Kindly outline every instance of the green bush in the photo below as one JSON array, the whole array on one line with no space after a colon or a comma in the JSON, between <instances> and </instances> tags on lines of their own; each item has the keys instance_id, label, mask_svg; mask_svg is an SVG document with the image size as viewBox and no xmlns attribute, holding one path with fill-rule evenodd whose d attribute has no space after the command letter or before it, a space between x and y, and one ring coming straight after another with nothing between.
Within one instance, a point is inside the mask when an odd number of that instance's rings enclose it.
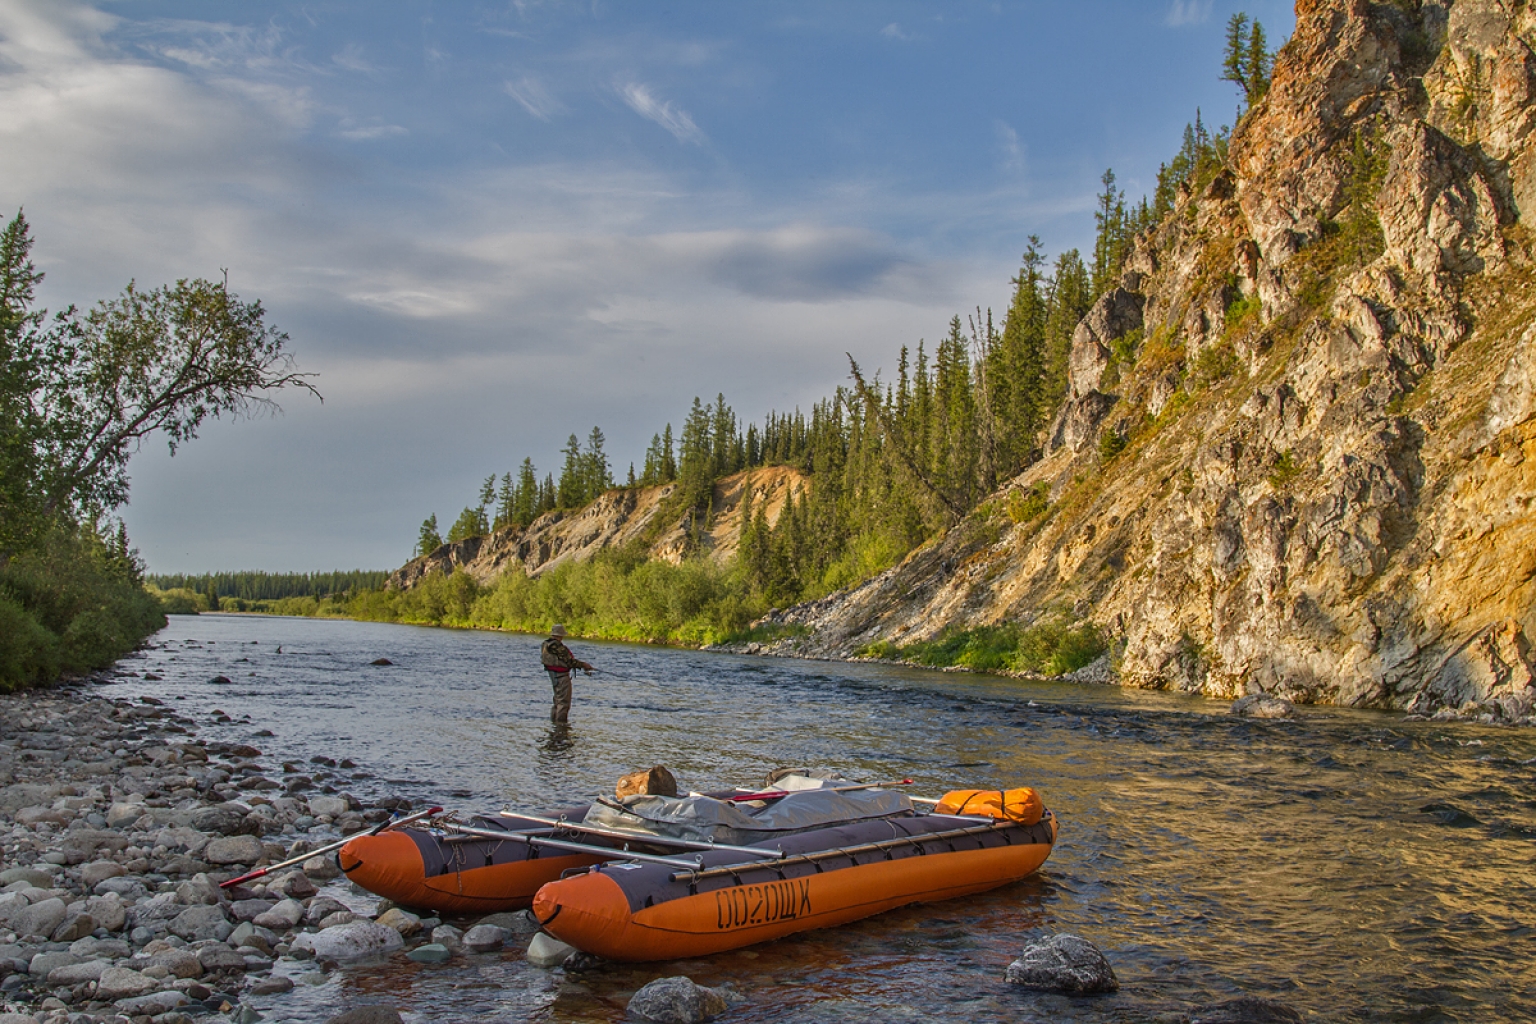
<instances>
[{"instance_id":1,"label":"green bush","mask_svg":"<svg viewBox=\"0 0 1536 1024\"><path fill-rule=\"evenodd\" d=\"M1009 492L1007 503L1009 516L1014 523L1021 524L1029 521L1045 513L1049 507L1049 486L1042 481L1026 490L1014 490Z\"/></svg>"},{"instance_id":2,"label":"green bush","mask_svg":"<svg viewBox=\"0 0 1536 1024\"><path fill-rule=\"evenodd\" d=\"M1090 664L1107 650L1107 644L1096 626L1088 622L1070 623L1064 614L1047 615L1028 629L1009 623L951 632L934 639L898 647L890 641L876 641L855 652L863 656L899 660L932 667L964 666L979 671L1029 671L1053 676L1069 673Z\"/></svg>"},{"instance_id":3,"label":"green bush","mask_svg":"<svg viewBox=\"0 0 1536 1024\"><path fill-rule=\"evenodd\" d=\"M0 691L9 691L26 684L52 677L58 673L57 638L44 628L15 601L0 596Z\"/></svg>"}]
</instances>

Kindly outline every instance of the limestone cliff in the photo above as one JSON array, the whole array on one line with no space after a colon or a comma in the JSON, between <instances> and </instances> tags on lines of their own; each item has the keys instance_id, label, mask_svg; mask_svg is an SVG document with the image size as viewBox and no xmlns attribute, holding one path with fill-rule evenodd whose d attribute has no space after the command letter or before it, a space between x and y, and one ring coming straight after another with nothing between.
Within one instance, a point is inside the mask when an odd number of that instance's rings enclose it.
<instances>
[{"instance_id":1,"label":"limestone cliff","mask_svg":"<svg viewBox=\"0 0 1536 1024\"><path fill-rule=\"evenodd\" d=\"M734 555L741 527L740 508L746 488L752 488L752 509L763 508L770 526L776 522L791 492L802 501L810 479L791 467L772 466L739 472L716 482L708 524L695 534L691 518L685 515L664 528L656 519L670 508L668 500L675 492L676 484L608 491L581 511L550 511L525 528L513 527L444 545L425 556L414 559L391 575L387 587L408 590L430 572L465 571L483 585L514 569L535 576L567 561L585 561L601 550L637 543L645 544L650 556L677 564L687 553L698 550L721 562Z\"/></svg>"},{"instance_id":2,"label":"limestone cliff","mask_svg":"<svg viewBox=\"0 0 1536 1024\"><path fill-rule=\"evenodd\" d=\"M1310 702L1529 716L1536 694L1530 639L1536 634L1536 284L1529 215L1536 207L1536 6L1517 0L1299 0L1297 32L1278 56L1272 88L1233 132L1227 170L1179 197L1175 211L1136 243L1122 279L1078 327L1070 357L1070 391L1044 442L1049 454L943 539L857 589L775 616L811 628L799 652L844 657L876 638L906 641L1000 620L1028 623L1047 609L1071 608L1113 637L1112 667L1124 684L1230 695L1263 690ZM1008 495L1037 487L1049 496L1048 510L1029 519Z\"/></svg>"}]
</instances>

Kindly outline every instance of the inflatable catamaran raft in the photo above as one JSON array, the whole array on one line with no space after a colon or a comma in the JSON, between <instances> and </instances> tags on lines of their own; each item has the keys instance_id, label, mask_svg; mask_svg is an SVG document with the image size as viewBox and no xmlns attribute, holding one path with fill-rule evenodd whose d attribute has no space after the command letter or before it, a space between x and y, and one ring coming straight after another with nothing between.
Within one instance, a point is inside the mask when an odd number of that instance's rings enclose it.
<instances>
[{"instance_id":1,"label":"inflatable catamaran raft","mask_svg":"<svg viewBox=\"0 0 1536 1024\"><path fill-rule=\"evenodd\" d=\"M681 798L649 795L603 800L554 818L507 814L462 823L441 819L430 828L406 828L354 840L341 850L339 861L354 882L399 902L449 913L471 913L530 905L546 932L580 950L617 961L661 960L707 955L811 929L841 925L908 904L961 897L1022 879L1044 864L1056 839L1057 822L1032 789L955 791L936 801L915 800L885 784L867 786L789 775L768 792Z\"/></svg>"}]
</instances>

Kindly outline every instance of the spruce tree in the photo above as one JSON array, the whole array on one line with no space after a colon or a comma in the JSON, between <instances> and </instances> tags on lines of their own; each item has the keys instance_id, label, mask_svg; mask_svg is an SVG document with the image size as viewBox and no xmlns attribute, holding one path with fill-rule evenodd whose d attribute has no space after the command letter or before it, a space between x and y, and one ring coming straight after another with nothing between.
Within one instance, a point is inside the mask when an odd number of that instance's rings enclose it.
<instances>
[{"instance_id":1,"label":"spruce tree","mask_svg":"<svg viewBox=\"0 0 1536 1024\"><path fill-rule=\"evenodd\" d=\"M572 433L562 451L564 462L555 497L559 507L567 509L577 508L584 504L583 497L584 489L583 472L584 467L580 443L576 435Z\"/></svg>"},{"instance_id":2,"label":"spruce tree","mask_svg":"<svg viewBox=\"0 0 1536 1024\"><path fill-rule=\"evenodd\" d=\"M422 522L416 552L417 556L424 556L430 554L443 544L435 513Z\"/></svg>"},{"instance_id":3,"label":"spruce tree","mask_svg":"<svg viewBox=\"0 0 1536 1024\"><path fill-rule=\"evenodd\" d=\"M531 524L542 510L540 506L540 491L534 465L529 457L525 457L519 469L515 503L512 519L517 525L525 527Z\"/></svg>"}]
</instances>

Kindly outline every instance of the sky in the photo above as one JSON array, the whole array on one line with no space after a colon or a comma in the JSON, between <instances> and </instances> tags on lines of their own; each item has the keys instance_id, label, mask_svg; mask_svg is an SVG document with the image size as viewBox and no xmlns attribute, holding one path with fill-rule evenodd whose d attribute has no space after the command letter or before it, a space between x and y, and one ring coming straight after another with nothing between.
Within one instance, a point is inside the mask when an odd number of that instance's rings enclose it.
<instances>
[{"instance_id":1,"label":"sky","mask_svg":"<svg viewBox=\"0 0 1536 1024\"><path fill-rule=\"evenodd\" d=\"M846 355L889 373L899 347L942 336L952 315L1007 307L1027 236L1038 234L1048 255L1093 245L1093 200L1109 167L1132 202L1148 192L1198 107L1210 126L1232 123L1239 93L1218 77L1226 20L1239 9L1259 19L1276 45L1294 29L1292 5L1278 0L952 0L615 3L328 0L313 3L0 0L0 214L29 218L46 307L90 306L135 281L142 287L224 274L242 300L259 299L325 400L290 392L275 416L210 423L172 458L157 438L133 459L131 502L119 511L151 572L394 568L410 558L423 518L435 513L445 532L487 475L515 471L525 455L556 474L565 439L601 426L619 479L668 421L679 428L694 397L723 394L743 422L812 404L849 380Z\"/></svg>"}]
</instances>

